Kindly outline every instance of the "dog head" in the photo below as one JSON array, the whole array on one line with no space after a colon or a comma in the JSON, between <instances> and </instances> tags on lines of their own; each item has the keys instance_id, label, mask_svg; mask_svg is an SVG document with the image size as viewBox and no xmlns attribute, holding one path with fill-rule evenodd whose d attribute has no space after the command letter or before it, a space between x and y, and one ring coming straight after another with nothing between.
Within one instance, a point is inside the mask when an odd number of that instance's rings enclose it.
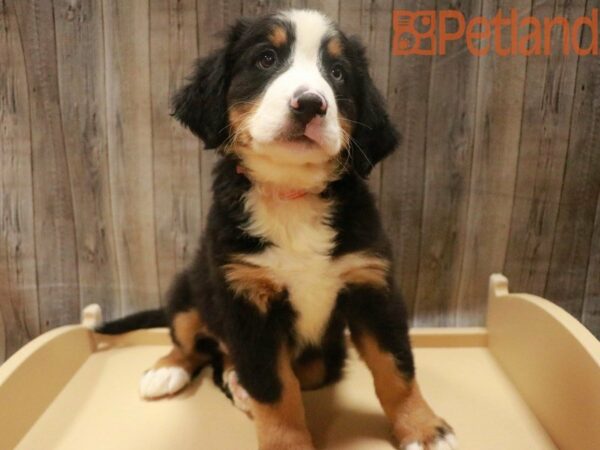
<instances>
[{"instance_id":1,"label":"dog head","mask_svg":"<svg viewBox=\"0 0 600 450\"><path fill-rule=\"evenodd\" d=\"M174 97L174 116L204 141L206 148L222 147L227 151L233 151L255 175L276 183L294 183L294 175L300 168L329 177L341 168L351 169L363 177L367 176L374 165L392 151L397 144L397 133L388 118L383 101L370 76L364 48L357 39L347 37L328 19L316 11L293 10L252 20L242 19L229 30L225 47L198 62L193 77ZM293 169L286 173L278 170L283 166Z\"/></svg>"}]
</instances>

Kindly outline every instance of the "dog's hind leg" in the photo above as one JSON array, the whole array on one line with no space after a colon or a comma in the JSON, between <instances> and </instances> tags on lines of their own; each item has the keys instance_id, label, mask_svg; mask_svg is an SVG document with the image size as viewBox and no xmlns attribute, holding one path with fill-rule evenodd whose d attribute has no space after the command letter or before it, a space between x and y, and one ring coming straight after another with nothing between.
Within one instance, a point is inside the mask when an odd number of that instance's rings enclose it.
<instances>
[{"instance_id":1,"label":"dog's hind leg","mask_svg":"<svg viewBox=\"0 0 600 450\"><path fill-rule=\"evenodd\" d=\"M140 395L144 398L152 399L174 394L183 389L190 381L197 371L215 359L219 353L217 340L209 332L195 303L187 272L182 272L175 279L168 294L168 303L167 314L170 326L170 332L174 347L168 354L158 360L153 367L144 373L140 382Z\"/></svg>"},{"instance_id":2,"label":"dog's hind leg","mask_svg":"<svg viewBox=\"0 0 600 450\"><path fill-rule=\"evenodd\" d=\"M174 346L170 353L159 359L152 368L144 373L140 382L140 395L144 398L157 398L177 393L185 387L190 381L195 372L210 362L217 347L216 341L209 337L199 314L194 308L190 310L175 313L172 320L171 329ZM210 351L213 346L215 351Z\"/></svg>"}]
</instances>

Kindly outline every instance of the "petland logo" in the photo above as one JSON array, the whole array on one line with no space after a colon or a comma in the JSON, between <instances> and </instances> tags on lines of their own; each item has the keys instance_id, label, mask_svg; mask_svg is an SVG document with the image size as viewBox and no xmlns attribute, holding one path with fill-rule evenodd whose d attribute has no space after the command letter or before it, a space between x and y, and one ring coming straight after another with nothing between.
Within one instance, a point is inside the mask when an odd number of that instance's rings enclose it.
<instances>
[{"instance_id":1,"label":"petland logo","mask_svg":"<svg viewBox=\"0 0 600 450\"><path fill-rule=\"evenodd\" d=\"M481 16L474 17L467 21L462 13L456 10L422 11L394 10L393 17L394 36L392 50L393 55L445 55L448 42L465 38L467 49L475 56L486 56L491 50L500 56L519 55L527 56L538 55L550 55L553 49L551 39L553 30L560 30L562 52L567 56L571 51L580 56L599 55L598 33L599 13L595 7L591 13L591 17L583 16L576 19L571 23L563 16L539 19L531 16L519 17L517 9L512 9L507 17L500 11L491 19ZM586 26L591 33L591 40L582 45L580 37ZM508 39L502 39L503 31Z\"/></svg>"}]
</instances>

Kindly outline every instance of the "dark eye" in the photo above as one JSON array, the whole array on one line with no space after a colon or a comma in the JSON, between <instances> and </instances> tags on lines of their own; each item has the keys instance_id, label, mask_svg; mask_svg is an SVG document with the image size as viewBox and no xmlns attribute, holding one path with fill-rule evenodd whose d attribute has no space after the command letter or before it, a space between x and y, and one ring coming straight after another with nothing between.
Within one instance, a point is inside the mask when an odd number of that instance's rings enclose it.
<instances>
[{"instance_id":1,"label":"dark eye","mask_svg":"<svg viewBox=\"0 0 600 450\"><path fill-rule=\"evenodd\" d=\"M330 71L330 73L333 79L337 81L343 81L344 77L344 73L342 68L340 64L336 64L334 65L333 65Z\"/></svg>"},{"instance_id":2,"label":"dark eye","mask_svg":"<svg viewBox=\"0 0 600 450\"><path fill-rule=\"evenodd\" d=\"M262 69L268 69L276 63L277 59L277 55L275 51L271 49L268 49L260 54L257 61L257 65Z\"/></svg>"}]
</instances>

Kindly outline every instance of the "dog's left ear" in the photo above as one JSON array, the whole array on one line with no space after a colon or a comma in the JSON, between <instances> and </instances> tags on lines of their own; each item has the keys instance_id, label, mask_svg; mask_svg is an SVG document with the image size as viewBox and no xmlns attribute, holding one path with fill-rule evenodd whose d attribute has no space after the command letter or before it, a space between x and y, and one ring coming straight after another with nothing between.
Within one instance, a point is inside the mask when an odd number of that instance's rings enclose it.
<instances>
[{"instance_id":1,"label":"dog's left ear","mask_svg":"<svg viewBox=\"0 0 600 450\"><path fill-rule=\"evenodd\" d=\"M351 37L349 42L354 51L355 66L357 71L357 81L359 88L357 103L358 118L352 135L353 139L350 145L350 152L353 168L361 177L366 178L377 163L394 151L400 141L400 135L392 124L387 113L384 100L373 83L368 71L368 64L364 47L357 38Z\"/></svg>"},{"instance_id":2,"label":"dog's left ear","mask_svg":"<svg viewBox=\"0 0 600 450\"><path fill-rule=\"evenodd\" d=\"M227 112L227 93L229 82L229 74L228 61L231 50L247 28L251 25L252 20L241 18L225 33L225 45L208 56L196 62L195 69L187 84L176 93L172 102L172 115L187 127L203 141L206 149L217 148L226 141L229 135L229 130Z\"/></svg>"},{"instance_id":3,"label":"dog's left ear","mask_svg":"<svg viewBox=\"0 0 600 450\"><path fill-rule=\"evenodd\" d=\"M224 51L220 50L198 61L193 74L186 85L177 92L173 99L173 111L172 115L187 127L203 141L206 149L218 148L228 137L228 128L226 98L226 69Z\"/></svg>"}]
</instances>

